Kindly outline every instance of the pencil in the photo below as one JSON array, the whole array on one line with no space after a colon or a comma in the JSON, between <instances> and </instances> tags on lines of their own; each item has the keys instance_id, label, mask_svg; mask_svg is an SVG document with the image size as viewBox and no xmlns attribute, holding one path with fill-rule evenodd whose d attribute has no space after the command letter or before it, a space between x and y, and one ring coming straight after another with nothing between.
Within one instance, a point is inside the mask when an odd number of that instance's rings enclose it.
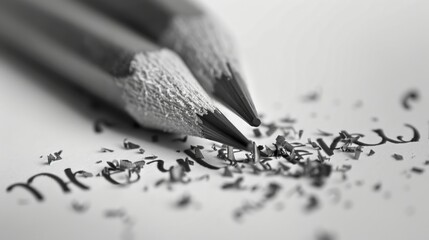
<instances>
[{"instance_id":1,"label":"pencil","mask_svg":"<svg viewBox=\"0 0 429 240\"><path fill-rule=\"evenodd\" d=\"M220 23L204 9L187 0L81 0L81 1L122 21L139 32L148 36L159 45L168 47L180 55L205 90L232 110L248 123L253 126L259 126L261 122L242 76L238 59L232 38Z\"/></svg>"},{"instance_id":2,"label":"pencil","mask_svg":"<svg viewBox=\"0 0 429 240\"><path fill-rule=\"evenodd\" d=\"M170 50L161 48L117 23L81 4L74 1L62 0L1 0L0 5L0 39L9 45L20 49L26 56L34 58L51 69L67 77L90 92L124 110L143 126L168 132L185 134L209 139L242 149L248 149L250 141L240 133L215 106L180 58Z\"/></svg>"}]
</instances>

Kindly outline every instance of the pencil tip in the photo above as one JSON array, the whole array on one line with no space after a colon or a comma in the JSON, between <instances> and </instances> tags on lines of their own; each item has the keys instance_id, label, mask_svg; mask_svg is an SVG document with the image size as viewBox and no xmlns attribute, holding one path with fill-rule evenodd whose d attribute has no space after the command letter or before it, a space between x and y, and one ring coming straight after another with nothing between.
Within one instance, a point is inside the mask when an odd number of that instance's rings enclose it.
<instances>
[{"instance_id":1,"label":"pencil tip","mask_svg":"<svg viewBox=\"0 0 429 240\"><path fill-rule=\"evenodd\" d=\"M222 102L230 108L251 126L258 127L261 123L260 119L259 119L255 108L253 102L242 78L239 72L233 68L230 64L227 64L228 69L229 73L223 73L221 77L217 79L214 88L213 94Z\"/></svg>"},{"instance_id":2,"label":"pencil tip","mask_svg":"<svg viewBox=\"0 0 429 240\"><path fill-rule=\"evenodd\" d=\"M252 119L251 125L257 127L261 125L261 120L260 119L255 117L255 118Z\"/></svg>"},{"instance_id":3,"label":"pencil tip","mask_svg":"<svg viewBox=\"0 0 429 240\"><path fill-rule=\"evenodd\" d=\"M251 142L230 122L220 111L216 110L213 112L208 111L205 115L199 117L203 123L202 128L203 136L208 139L212 140L231 146L241 149L248 150L251 146Z\"/></svg>"}]
</instances>

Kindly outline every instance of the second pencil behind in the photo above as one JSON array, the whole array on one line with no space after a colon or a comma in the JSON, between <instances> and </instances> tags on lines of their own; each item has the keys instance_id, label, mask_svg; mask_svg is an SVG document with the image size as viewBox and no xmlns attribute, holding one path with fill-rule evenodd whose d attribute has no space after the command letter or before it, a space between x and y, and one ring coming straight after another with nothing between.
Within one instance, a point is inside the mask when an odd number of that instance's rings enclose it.
<instances>
[{"instance_id":1,"label":"second pencil behind","mask_svg":"<svg viewBox=\"0 0 429 240\"><path fill-rule=\"evenodd\" d=\"M139 32L148 36L158 44L170 48L180 55L200 83L207 92L222 102L252 126L259 126L260 122L255 107L241 73L240 66L232 38L221 24L203 8L188 0L79 0L122 21Z\"/></svg>"}]
</instances>

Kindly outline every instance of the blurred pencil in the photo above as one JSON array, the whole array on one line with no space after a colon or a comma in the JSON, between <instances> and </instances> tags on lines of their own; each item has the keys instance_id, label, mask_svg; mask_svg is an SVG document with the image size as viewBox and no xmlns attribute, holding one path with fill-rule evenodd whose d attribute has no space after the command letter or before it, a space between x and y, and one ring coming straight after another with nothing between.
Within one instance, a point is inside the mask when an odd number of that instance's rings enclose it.
<instances>
[{"instance_id":1,"label":"blurred pencil","mask_svg":"<svg viewBox=\"0 0 429 240\"><path fill-rule=\"evenodd\" d=\"M203 87L208 93L222 102L252 126L260 126L260 121L252 100L245 83L243 80L233 42L228 33L217 20L199 6L187 0L80 0L86 3L122 21L142 33L148 36L158 44L170 48L180 55Z\"/></svg>"},{"instance_id":2,"label":"blurred pencil","mask_svg":"<svg viewBox=\"0 0 429 240\"><path fill-rule=\"evenodd\" d=\"M169 50L157 46L105 17L75 1L63 0L0 0L0 39L39 61L53 70L59 72L96 95L123 109L143 126L160 130L185 134L209 139L242 149L248 149L249 142L223 115L214 105L179 57Z\"/></svg>"}]
</instances>

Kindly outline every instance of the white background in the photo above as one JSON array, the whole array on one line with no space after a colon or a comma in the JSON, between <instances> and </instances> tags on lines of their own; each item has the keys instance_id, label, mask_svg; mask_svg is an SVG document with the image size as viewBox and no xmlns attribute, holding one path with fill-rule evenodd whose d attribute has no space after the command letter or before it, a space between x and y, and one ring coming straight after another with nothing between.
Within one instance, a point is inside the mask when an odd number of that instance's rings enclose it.
<instances>
[{"instance_id":1,"label":"white background","mask_svg":"<svg viewBox=\"0 0 429 240\"><path fill-rule=\"evenodd\" d=\"M172 164L185 155L176 153L176 149L183 150L194 142L209 147L211 142L194 139L184 144L171 143L172 136L162 134L160 144L149 141L154 132L125 127L129 120L116 116L110 111L93 111L89 106L90 100L79 92L34 70L23 71L21 66L4 55L0 58L0 160L0 239L281 239L314 239L323 232L328 232L338 239L426 239L428 235L428 168L422 164L429 158L428 145L428 116L427 79L429 75L429 5L427 1L368 0L352 1L298 1L276 0L257 1L221 0L212 1L204 0L205 4L224 22L236 37L246 71L247 80L258 110L266 115L266 121L275 120L288 115L299 120L295 127L305 130L304 139L312 136L319 129L335 133L343 129L367 135L366 141L375 143L378 139L370 130L382 127L389 136L404 135L407 140L410 133L402 124L409 123L415 126L422 135L420 142L406 145L388 144L373 148L377 154L354 161L346 154L337 154L331 161L334 166L348 164L353 166L347 182L342 182L339 175L334 175L325 187L317 191L302 180L249 177L245 181L265 186L268 181L278 181L283 187L280 195L263 209L251 213L240 222L233 219L232 212L245 201L258 199L263 193L237 192L225 192L219 188L226 180L220 177L221 172L210 171L195 165L190 176L197 177L208 172L212 175L210 181L175 187L173 191L153 188L155 182L164 176L152 165L145 168L140 182L127 188L115 188L100 178L82 179L92 189L86 192L71 185L72 192L64 195L50 180L38 179L34 182L47 199L40 204L28 193L19 188L8 194L5 189L12 183L24 181L35 173L52 172L65 179L63 172L65 168L98 172L106 161L117 159L141 160L142 155L121 149L122 139L128 137L145 148L148 154L154 154ZM289 197L288 193L298 184L321 198L321 208L311 213L304 212L305 198ZM412 105L412 110L404 111L399 100L410 88L420 91L420 100ZM123 224L120 220L104 218L105 209L124 208L134 223ZM119 125L100 134L93 133L93 121L99 117L111 119ZM176 209L173 204L185 193L189 193L197 203L186 209ZM45 164L47 154L63 149L63 159L49 166ZM72 200L90 203L89 211L79 214L71 209ZM252 130L225 109L225 112L248 137L253 137ZM315 91L321 94L320 102L304 103L301 96ZM333 203L328 193L331 188L341 188L342 200L338 203ZM425 168L426 172L421 175L403 173L414 166ZM114 153L98 153L101 146L115 149ZM390 157L394 153L402 154L405 159L399 162ZM375 183L382 183L381 191L375 193L372 188ZM256 140L261 144L273 142L274 137ZM358 180L363 180L365 185L358 187L354 184ZM352 202L351 209L346 208L347 202ZM97 160L103 160L103 164L95 165ZM216 164L216 157L208 160ZM364 148L365 154L372 148ZM376 116L379 122L371 121Z\"/></svg>"}]
</instances>

